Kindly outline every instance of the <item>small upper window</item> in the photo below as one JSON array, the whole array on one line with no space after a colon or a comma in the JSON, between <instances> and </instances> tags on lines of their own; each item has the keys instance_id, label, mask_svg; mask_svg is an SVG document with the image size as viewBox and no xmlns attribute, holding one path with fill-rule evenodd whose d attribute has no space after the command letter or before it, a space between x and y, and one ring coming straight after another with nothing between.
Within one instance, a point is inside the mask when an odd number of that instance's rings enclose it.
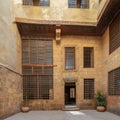
<instances>
[{"instance_id":1,"label":"small upper window","mask_svg":"<svg viewBox=\"0 0 120 120\"><path fill-rule=\"evenodd\" d=\"M65 70L74 70L75 68L75 47L65 47Z\"/></svg>"},{"instance_id":2,"label":"small upper window","mask_svg":"<svg viewBox=\"0 0 120 120\"><path fill-rule=\"evenodd\" d=\"M23 5L27 5L40 6L49 6L50 4L50 0L23 0Z\"/></svg>"},{"instance_id":3,"label":"small upper window","mask_svg":"<svg viewBox=\"0 0 120 120\"><path fill-rule=\"evenodd\" d=\"M88 8L89 6L89 0L68 0L68 7L71 8Z\"/></svg>"},{"instance_id":4,"label":"small upper window","mask_svg":"<svg viewBox=\"0 0 120 120\"><path fill-rule=\"evenodd\" d=\"M93 68L94 66L94 48L92 47L84 47L84 58L83 56L84 60L84 68Z\"/></svg>"}]
</instances>

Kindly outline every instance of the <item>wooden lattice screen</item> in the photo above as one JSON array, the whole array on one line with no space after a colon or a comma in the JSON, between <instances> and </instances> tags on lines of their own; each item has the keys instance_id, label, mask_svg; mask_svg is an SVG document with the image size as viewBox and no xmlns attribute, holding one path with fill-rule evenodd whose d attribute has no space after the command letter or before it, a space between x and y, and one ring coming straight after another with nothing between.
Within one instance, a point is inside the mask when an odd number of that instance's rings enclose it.
<instances>
[{"instance_id":1,"label":"wooden lattice screen","mask_svg":"<svg viewBox=\"0 0 120 120\"><path fill-rule=\"evenodd\" d=\"M120 95L120 67L116 69L109 72L108 75L108 91L109 95Z\"/></svg>"},{"instance_id":2,"label":"wooden lattice screen","mask_svg":"<svg viewBox=\"0 0 120 120\"><path fill-rule=\"evenodd\" d=\"M89 68L94 67L94 48L92 47L84 47L84 68Z\"/></svg>"},{"instance_id":3,"label":"wooden lattice screen","mask_svg":"<svg viewBox=\"0 0 120 120\"><path fill-rule=\"evenodd\" d=\"M118 16L115 17L114 20L110 25L110 38L109 49L109 53L111 53L117 49L119 46L120 48L120 11L118 15Z\"/></svg>"},{"instance_id":4,"label":"wooden lattice screen","mask_svg":"<svg viewBox=\"0 0 120 120\"><path fill-rule=\"evenodd\" d=\"M75 68L75 47L65 47L65 69L68 70L74 70Z\"/></svg>"},{"instance_id":5,"label":"wooden lattice screen","mask_svg":"<svg viewBox=\"0 0 120 120\"><path fill-rule=\"evenodd\" d=\"M84 99L93 99L94 97L94 79L84 79Z\"/></svg>"},{"instance_id":6,"label":"wooden lattice screen","mask_svg":"<svg viewBox=\"0 0 120 120\"><path fill-rule=\"evenodd\" d=\"M23 82L23 91L29 93L29 99L52 99L53 93L53 41L51 40L23 40L22 43L22 64Z\"/></svg>"}]
</instances>

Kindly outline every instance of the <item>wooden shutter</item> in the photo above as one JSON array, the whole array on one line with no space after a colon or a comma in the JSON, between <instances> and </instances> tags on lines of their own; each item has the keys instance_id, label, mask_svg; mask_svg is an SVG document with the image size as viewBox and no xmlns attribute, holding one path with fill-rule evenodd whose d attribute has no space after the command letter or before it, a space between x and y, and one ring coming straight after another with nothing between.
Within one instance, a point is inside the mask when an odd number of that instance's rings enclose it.
<instances>
[{"instance_id":1,"label":"wooden shutter","mask_svg":"<svg viewBox=\"0 0 120 120\"><path fill-rule=\"evenodd\" d=\"M23 40L22 43L22 63L25 64L29 64L29 41L25 40Z\"/></svg>"},{"instance_id":2,"label":"wooden shutter","mask_svg":"<svg viewBox=\"0 0 120 120\"><path fill-rule=\"evenodd\" d=\"M29 99L38 99L37 92L38 91L37 88L38 90L37 83L37 76L24 75L23 78L23 92L26 93L26 91L29 95Z\"/></svg>"},{"instance_id":3,"label":"wooden shutter","mask_svg":"<svg viewBox=\"0 0 120 120\"><path fill-rule=\"evenodd\" d=\"M39 91L39 98L42 99L50 99L51 93L53 87L52 78L53 80L52 76L39 76L39 88L40 86Z\"/></svg>"},{"instance_id":4,"label":"wooden shutter","mask_svg":"<svg viewBox=\"0 0 120 120\"><path fill-rule=\"evenodd\" d=\"M65 47L65 69L68 70L74 70L75 68L75 47Z\"/></svg>"},{"instance_id":5,"label":"wooden shutter","mask_svg":"<svg viewBox=\"0 0 120 120\"><path fill-rule=\"evenodd\" d=\"M22 73L25 75L32 75L32 67L30 66L24 66L22 70Z\"/></svg>"},{"instance_id":6,"label":"wooden shutter","mask_svg":"<svg viewBox=\"0 0 120 120\"><path fill-rule=\"evenodd\" d=\"M45 64L52 64L53 62L53 58L52 60L53 56L52 58L53 54L52 56L53 52L52 46L53 48L52 43L52 41L46 41L45 44Z\"/></svg>"},{"instance_id":7,"label":"wooden shutter","mask_svg":"<svg viewBox=\"0 0 120 120\"><path fill-rule=\"evenodd\" d=\"M109 95L120 95L120 68L116 68L118 69L113 70L108 73L108 91Z\"/></svg>"},{"instance_id":8,"label":"wooden shutter","mask_svg":"<svg viewBox=\"0 0 120 120\"><path fill-rule=\"evenodd\" d=\"M36 58L37 54L36 45L36 40L30 40L30 64L37 64L37 56Z\"/></svg>"},{"instance_id":9,"label":"wooden shutter","mask_svg":"<svg viewBox=\"0 0 120 120\"><path fill-rule=\"evenodd\" d=\"M84 47L84 68L87 68L94 67L94 52L93 47Z\"/></svg>"},{"instance_id":10,"label":"wooden shutter","mask_svg":"<svg viewBox=\"0 0 120 120\"><path fill-rule=\"evenodd\" d=\"M33 5L35 6L39 6L40 4L40 0L33 0Z\"/></svg>"},{"instance_id":11,"label":"wooden shutter","mask_svg":"<svg viewBox=\"0 0 120 120\"><path fill-rule=\"evenodd\" d=\"M94 79L84 79L84 99L93 99L94 97Z\"/></svg>"},{"instance_id":12,"label":"wooden shutter","mask_svg":"<svg viewBox=\"0 0 120 120\"><path fill-rule=\"evenodd\" d=\"M37 45L38 43L38 64L44 64L44 58L45 60L44 54L44 50L45 50L44 46L44 42L45 41L42 40L38 41Z\"/></svg>"},{"instance_id":13,"label":"wooden shutter","mask_svg":"<svg viewBox=\"0 0 120 120\"><path fill-rule=\"evenodd\" d=\"M111 53L117 49L119 46L120 48L120 11L119 14L115 17L113 21L110 25L110 38L109 49L109 53Z\"/></svg>"}]
</instances>

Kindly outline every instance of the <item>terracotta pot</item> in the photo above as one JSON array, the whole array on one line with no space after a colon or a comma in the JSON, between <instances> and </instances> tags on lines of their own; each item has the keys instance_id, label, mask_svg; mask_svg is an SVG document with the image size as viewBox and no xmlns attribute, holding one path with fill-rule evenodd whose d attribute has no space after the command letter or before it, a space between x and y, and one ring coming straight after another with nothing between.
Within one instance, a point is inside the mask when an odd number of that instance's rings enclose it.
<instances>
[{"instance_id":1,"label":"terracotta pot","mask_svg":"<svg viewBox=\"0 0 120 120\"><path fill-rule=\"evenodd\" d=\"M29 112L29 110L30 110L28 106L24 107L24 106L21 108L22 112Z\"/></svg>"},{"instance_id":2,"label":"terracotta pot","mask_svg":"<svg viewBox=\"0 0 120 120\"><path fill-rule=\"evenodd\" d=\"M105 107L103 106L97 106L97 111L102 112L106 111L105 110Z\"/></svg>"}]
</instances>

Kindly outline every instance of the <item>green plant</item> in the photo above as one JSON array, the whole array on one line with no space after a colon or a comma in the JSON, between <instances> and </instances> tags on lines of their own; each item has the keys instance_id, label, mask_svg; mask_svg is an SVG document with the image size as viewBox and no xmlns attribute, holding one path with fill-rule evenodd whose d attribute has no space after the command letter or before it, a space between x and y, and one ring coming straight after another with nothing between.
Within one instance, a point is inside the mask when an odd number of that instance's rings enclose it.
<instances>
[{"instance_id":1,"label":"green plant","mask_svg":"<svg viewBox=\"0 0 120 120\"><path fill-rule=\"evenodd\" d=\"M27 101L29 97L29 93L28 92L24 92L26 93L23 93L23 97L24 99L23 104L24 106L28 106L28 101Z\"/></svg>"},{"instance_id":2,"label":"green plant","mask_svg":"<svg viewBox=\"0 0 120 120\"><path fill-rule=\"evenodd\" d=\"M26 101L29 97L29 93L27 92L26 91L23 95L23 96Z\"/></svg>"},{"instance_id":3,"label":"green plant","mask_svg":"<svg viewBox=\"0 0 120 120\"><path fill-rule=\"evenodd\" d=\"M96 98L96 102L97 106L105 106L106 104L106 99L102 92L99 91L97 94Z\"/></svg>"}]
</instances>

